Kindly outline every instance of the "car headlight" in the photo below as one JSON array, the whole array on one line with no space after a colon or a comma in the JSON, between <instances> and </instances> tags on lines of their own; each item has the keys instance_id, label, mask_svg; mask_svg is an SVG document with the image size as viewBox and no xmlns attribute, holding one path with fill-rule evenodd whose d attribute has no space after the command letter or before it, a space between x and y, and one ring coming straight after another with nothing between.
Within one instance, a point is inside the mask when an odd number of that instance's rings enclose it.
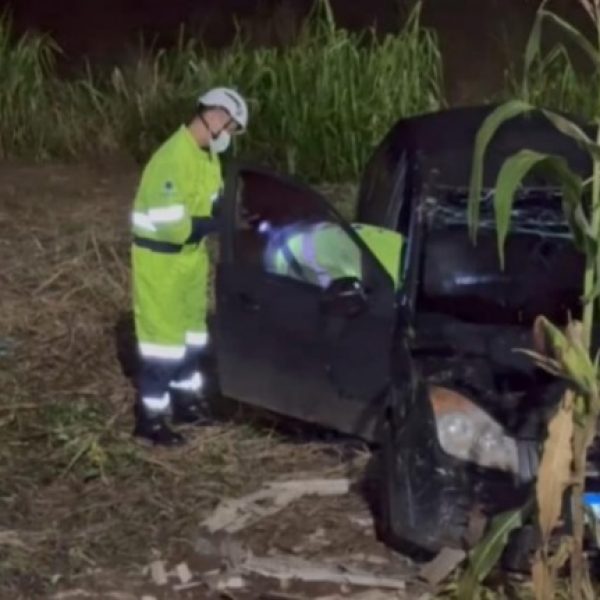
<instances>
[{"instance_id":1,"label":"car headlight","mask_svg":"<svg viewBox=\"0 0 600 600\"><path fill-rule=\"evenodd\" d=\"M434 386L430 390L430 398L434 412L440 445L446 453L460 459L472 462L482 467L493 468L518 474L519 464L517 444L515 439L505 434L503 427L486 412L462 395L450 389Z\"/></svg>"}]
</instances>

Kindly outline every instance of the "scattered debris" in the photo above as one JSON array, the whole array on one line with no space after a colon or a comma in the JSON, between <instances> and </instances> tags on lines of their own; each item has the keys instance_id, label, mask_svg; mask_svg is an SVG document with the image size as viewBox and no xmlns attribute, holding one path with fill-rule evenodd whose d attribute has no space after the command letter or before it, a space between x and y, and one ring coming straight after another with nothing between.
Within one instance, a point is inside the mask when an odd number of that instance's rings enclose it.
<instances>
[{"instance_id":1,"label":"scattered debris","mask_svg":"<svg viewBox=\"0 0 600 600\"><path fill-rule=\"evenodd\" d=\"M464 561L467 555L462 549L443 548L433 560L423 566L419 574L420 577L432 585L437 585L447 578L456 568L458 565Z\"/></svg>"},{"instance_id":2,"label":"scattered debris","mask_svg":"<svg viewBox=\"0 0 600 600\"><path fill-rule=\"evenodd\" d=\"M321 563L310 562L296 557L281 555L274 557L258 557L250 556L242 566L243 571L247 573L280 580L298 580L302 582L344 584L362 587L387 588L399 590L404 590L406 586L405 580L389 576L373 574L362 570L345 567L341 565L335 566L325 566Z\"/></svg>"},{"instance_id":3,"label":"scattered debris","mask_svg":"<svg viewBox=\"0 0 600 600\"><path fill-rule=\"evenodd\" d=\"M52 600L79 600L83 598L88 598L93 597L93 594L83 589L76 589L60 592L52 596Z\"/></svg>"},{"instance_id":4,"label":"scattered debris","mask_svg":"<svg viewBox=\"0 0 600 600\"><path fill-rule=\"evenodd\" d=\"M217 590L221 591L231 589L243 589L246 585L246 581L240 576L230 576L219 580L217 586Z\"/></svg>"},{"instance_id":5,"label":"scattered debris","mask_svg":"<svg viewBox=\"0 0 600 600\"><path fill-rule=\"evenodd\" d=\"M225 536L221 541L219 547L221 556L225 558L227 566L231 569L235 570L241 565L247 556L248 552L239 541L229 536Z\"/></svg>"},{"instance_id":6,"label":"scattered debris","mask_svg":"<svg viewBox=\"0 0 600 600\"><path fill-rule=\"evenodd\" d=\"M368 564L384 566L389 564L390 561L388 559L381 556L372 555L368 555L363 553L356 553L344 557L344 560L351 562L358 563L368 563ZM343 559L336 557L334 558L328 558L327 561L330 562L339 562Z\"/></svg>"},{"instance_id":7,"label":"scattered debris","mask_svg":"<svg viewBox=\"0 0 600 600\"><path fill-rule=\"evenodd\" d=\"M185 584L179 584L174 586L173 589L178 592L187 591L195 588L200 587L205 585L205 583L201 581L196 581L198 582L193 582Z\"/></svg>"},{"instance_id":8,"label":"scattered debris","mask_svg":"<svg viewBox=\"0 0 600 600\"><path fill-rule=\"evenodd\" d=\"M180 563L175 567L175 571L178 577L182 584L188 584L192 581L193 577L187 564L185 563Z\"/></svg>"},{"instance_id":9,"label":"scattered debris","mask_svg":"<svg viewBox=\"0 0 600 600\"><path fill-rule=\"evenodd\" d=\"M473 547L480 541L484 534L488 523L488 519L483 512L482 508L480 506L476 506L470 513L468 527L465 538L465 541L468 547Z\"/></svg>"},{"instance_id":10,"label":"scattered debris","mask_svg":"<svg viewBox=\"0 0 600 600\"><path fill-rule=\"evenodd\" d=\"M265 594L261 595L261 600L308 600L305 596L301 597L296 595L291 595L286 593L276 592L268 592Z\"/></svg>"},{"instance_id":11,"label":"scattered debris","mask_svg":"<svg viewBox=\"0 0 600 600\"><path fill-rule=\"evenodd\" d=\"M201 538L195 546L203 552L211 551L219 554L211 556L218 567L193 572L185 561L168 569L163 560L155 560L145 571L156 585L163 586L171 580L176 579L177 583L173 582L173 590L177 592L189 590L203 586L217 593L232 593L239 590L249 590L253 581L260 579L270 580L277 592L273 591L271 597L284 597L293 584L330 584L338 587L344 598L360 600L394 600L405 596L397 594L406 590L406 579L397 575L396 566L387 558L360 553L311 561L289 554L275 552L267 556L256 556L239 542L228 535L221 539ZM374 588L373 593L358 595L355 588ZM339 596L332 596L327 598L335 599Z\"/></svg>"},{"instance_id":12,"label":"scattered debris","mask_svg":"<svg viewBox=\"0 0 600 600\"><path fill-rule=\"evenodd\" d=\"M0 530L0 546L9 546L18 547L23 549L27 548L27 546L22 539L21 535L17 531L11 530Z\"/></svg>"},{"instance_id":13,"label":"scattered debris","mask_svg":"<svg viewBox=\"0 0 600 600\"><path fill-rule=\"evenodd\" d=\"M406 597L403 592L394 592L375 590L364 592L352 595L341 595L340 594L325 596L320 596L314 600L404 600Z\"/></svg>"},{"instance_id":14,"label":"scattered debris","mask_svg":"<svg viewBox=\"0 0 600 600\"><path fill-rule=\"evenodd\" d=\"M307 550L311 550L313 551L324 548L331 544L331 540L327 536L325 530L322 528L318 528L303 541L295 546L291 549L294 554L301 554Z\"/></svg>"},{"instance_id":15,"label":"scattered debris","mask_svg":"<svg viewBox=\"0 0 600 600\"><path fill-rule=\"evenodd\" d=\"M349 515L349 521L365 529L374 529L374 522L373 517L369 516Z\"/></svg>"},{"instance_id":16,"label":"scattered debris","mask_svg":"<svg viewBox=\"0 0 600 600\"><path fill-rule=\"evenodd\" d=\"M213 556L219 554L219 544L214 540L206 536L198 537L194 543L194 549L196 553L202 556Z\"/></svg>"},{"instance_id":17,"label":"scattered debris","mask_svg":"<svg viewBox=\"0 0 600 600\"><path fill-rule=\"evenodd\" d=\"M151 577L153 581L156 585L161 586L168 584L168 576L165 567L165 562L161 560L158 560L151 563L150 568Z\"/></svg>"},{"instance_id":18,"label":"scattered debris","mask_svg":"<svg viewBox=\"0 0 600 600\"><path fill-rule=\"evenodd\" d=\"M235 533L249 526L266 517L279 512L291 503L306 495L330 496L343 495L348 493L350 489L350 479L311 479L268 483L261 490L237 499L229 499L220 503L210 517L201 524L211 533L222 531L229 533Z\"/></svg>"}]
</instances>

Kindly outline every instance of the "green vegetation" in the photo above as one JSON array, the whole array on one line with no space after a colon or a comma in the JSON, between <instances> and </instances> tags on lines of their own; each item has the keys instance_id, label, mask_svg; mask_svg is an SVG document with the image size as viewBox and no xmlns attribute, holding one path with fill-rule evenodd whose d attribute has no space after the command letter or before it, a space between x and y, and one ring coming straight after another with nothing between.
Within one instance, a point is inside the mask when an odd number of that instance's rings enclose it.
<instances>
[{"instance_id":1,"label":"green vegetation","mask_svg":"<svg viewBox=\"0 0 600 600\"><path fill-rule=\"evenodd\" d=\"M59 48L48 38L30 35L12 42L9 20L0 20L0 107L3 117L0 127L0 157L57 158L77 159L124 151L142 161L188 114L199 91L216 84L235 85L249 98L253 109L250 133L241 141L239 150L255 159L315 181L355 181L374 145L399 117L439 108L441 101L441 60L435 36L420 25L420 5L416 7L401 32L379 39L371 32L356 34L336 27L327 2L321 2L292 45L284 48L250 48L240 32L231 48L221 52L210 52L183 38L177 48L140 55L136 62L106 72L89 67L84 74L68 80L60 79L55 66Z\"/></svg>"},{"instance_id":2,"label":"green vegetation","mask_svg":"<svg viewBox=\"0 0 600 600\"><path fill-rule=\"evenodd\" d=\"M312 181L356 181L373 146L397 119L444 106L442 62L435 34L421 25L421 8L418 2L401 31L379 38L373 32L353 33L335 26L327 1L322 0L297 36L287 47L251 47L241 30L231 47L221 52L210 51L182 35L176 48L140 53L136 60L110 69L89 66L72 78L61 78L56 65L62 52L51 38L31 33L17 39L7 17L0 18L0 114L4 115L0 127L0 158L58 159L77 160L124 152L141 162L188 115L198 92L214 84L234 85L247 95L253 108L250 133L238 142L237 152ZM595 113L596 75L577 70L563 44L537 57L524 79L512 68L498 97L526 99L534 104L591 118Z\"/></svg>"},{"instance_id":3,"label":"green vegetation","mask_svg":"<svg viewBox=\"0 0 600 600\"><path fill-rule=\"evenodd\" d=\"M593 587L584 546L587 518L583 497L585 488L587 452L596 434L600 408L600 356L592 344L592 333L597 326L600 287L600 126L592 137L571 120L541 106L544 115L556 129L574 140L588 153L592 163L591 177L585 178L570 168L564 157L524 148L506 159L497 176L494 201L500 262L504 264L504 248L510 229L511 212L518 189L530 173L537 173L562 189L563 210L571 228L572 242L585 257L585 274L581 285L583 310L582 321L571 320L563 331L540 314L534 324L535 352L526 352L539 367L567 382L568 386L549 423L536 478L535 493L522 510L517 509L493 523L490 531L471 555L470 566L462 580L461 599L475 598L478 585L488 574L502 554L510 529L518 526L525 516L530 517L532 502L535 508L535 520L540 536L532 567L532 586L537 600L555 600L560 574L568 561L570 569L570 597L574 600L590 600L598 597ZM591 43L582 32L547 8L548 0L542 0L525 52L523 93L528 101L512 100L501 105L484 121L476 137L469 197L470 230L474 240L477 234L483 168L487 146L503 123L517 116L528 113L538 108L533 102L543 102L549 90L554 88L558 101L571 102L588 87L588 99L583 107L598 125L600 102L600 1L579 0L596 30L595 43ZM541 53L542 30L549 25L558 27L569 43L582 49L594 70L587 83L577 77L563 48L546 56ZM566 61L563 73L548 77L558 61Z\"/></svg>"},{"instance_id":4,"label":"green vegetation","mask_svg":"<svg viewBox=\"0 0 600 600\"><path fill-rule=\"evenodd\" d=\"M517 98L528 101L537 106L543 106L551 109L568 113L588 119L592 119L598 112L596 105L596 92L599 84L597 75L576 69L566 47L562 44L558 44L545 55L537 55L523 79L512 70L508 77L506 98Z\"/></svg>"}]
</instances>

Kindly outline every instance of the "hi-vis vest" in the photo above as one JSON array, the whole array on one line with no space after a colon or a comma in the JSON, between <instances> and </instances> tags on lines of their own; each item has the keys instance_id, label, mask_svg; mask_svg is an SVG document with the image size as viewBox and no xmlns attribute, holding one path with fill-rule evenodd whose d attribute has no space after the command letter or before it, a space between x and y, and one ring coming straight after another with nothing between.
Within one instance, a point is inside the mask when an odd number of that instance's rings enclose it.
<instances>
[{"instance_id":1,"label":"hi-vis vest","mask_svg":"<svg viewBox=\"0 0 600 600\"><path fill-rule=\"evenodd\" d=\"M334 280L343 277L355 277L362 281L362 250L338 224L327 222L311 224L299 224L267 230L268 241L265 253L265 267L269 272L297 279L325 288ZM354 229L391 277L396 289L399 285L401 258L403 239L401 235L391 230L362 224L352 224Z\"/></svg>"}]
</instances>

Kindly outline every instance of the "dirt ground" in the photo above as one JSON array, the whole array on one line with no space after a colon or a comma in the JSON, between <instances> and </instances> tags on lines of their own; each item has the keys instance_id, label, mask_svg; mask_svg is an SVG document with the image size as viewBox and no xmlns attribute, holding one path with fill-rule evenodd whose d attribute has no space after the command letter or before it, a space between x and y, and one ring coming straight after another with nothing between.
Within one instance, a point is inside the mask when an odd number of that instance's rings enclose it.
<instances>
[{"instance_id":1,"label":"dirt ground","mask_svg":"<svg viewBox=\"0 0 600 600\"><path fill-rule=\"evenodd\" d=\"M276 598L285 599L355 597L356 589L324 584L282 585L276 578L246 577L244 589L217 590L196 582L188 590L176 589L172 576L161 586L149 565L162 564L167 571L183 562L196 579L209 557L217 571L225 560L200 525L224 497L236 497L258 490L268 481L310 478L349 478L359 484L369 456L365 449L290 435L238 412L227 421L205 430L188 432L190 444L179 451L149 450L130 439L132 391L116 359L114 326L128 306L128 216L138 171L129 165L64 166L4 164L0 166L0 489L0 599L70 598L163 599L178 598ZM326 498L306 497L226 539L238 549L260 557L282 555L347 566L358 556L407 580L407 591L390 597L419 598L428 590L415 580L415 564L377 543L371 515L363 495L353 489L350 493Z\"/></svg>"}]
</instances>

